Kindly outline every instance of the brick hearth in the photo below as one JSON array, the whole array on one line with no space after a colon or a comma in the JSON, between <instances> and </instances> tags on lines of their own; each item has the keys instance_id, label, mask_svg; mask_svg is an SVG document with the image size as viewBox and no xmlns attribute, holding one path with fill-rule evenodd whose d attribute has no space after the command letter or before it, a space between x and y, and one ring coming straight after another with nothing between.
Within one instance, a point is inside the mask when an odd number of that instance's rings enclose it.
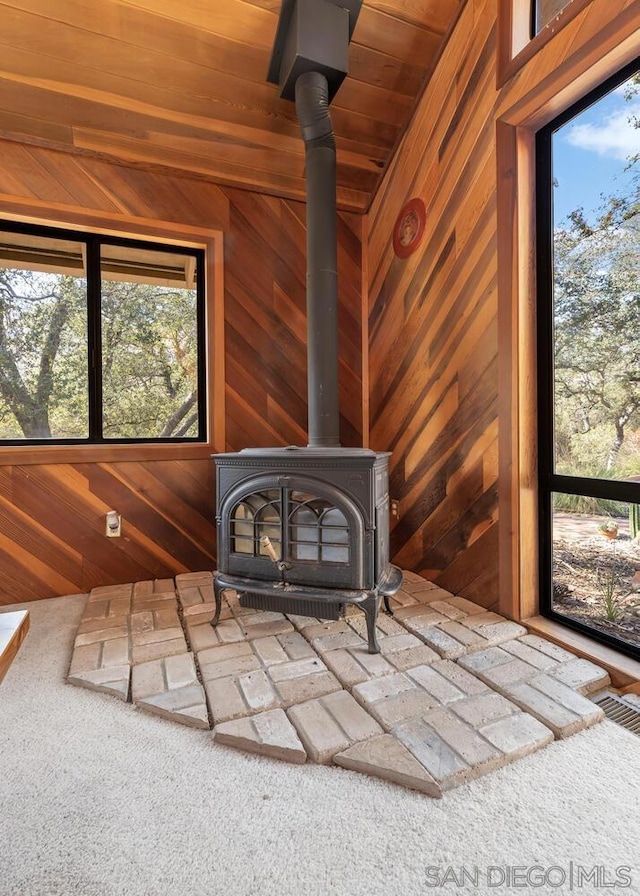
<instances>
[{"instance_id":1,"label":"brick hearth","mask_svg":"<svg viewBox=\"0 0 640 896\"><path fill-rule=\"evenodd\" d=\"M211 572L184 574L176 578L94 589L88 597L76 637L68 682L108 693L141 709L193 727L212 729L215 742L291 762L331 763L435 795L540 749L556 738L566 737L603 719L603 712L585 696L610 684L606 671L526 631L523 626L449 593L409 571L393 603L395 616L380 615L377 625L381 654L368 654L364 618L355 608L342 621L327 621L242 608L235 595L227 593L220 624L214 630L209 623L215 611Z\"/></svg>"}]
</instances>

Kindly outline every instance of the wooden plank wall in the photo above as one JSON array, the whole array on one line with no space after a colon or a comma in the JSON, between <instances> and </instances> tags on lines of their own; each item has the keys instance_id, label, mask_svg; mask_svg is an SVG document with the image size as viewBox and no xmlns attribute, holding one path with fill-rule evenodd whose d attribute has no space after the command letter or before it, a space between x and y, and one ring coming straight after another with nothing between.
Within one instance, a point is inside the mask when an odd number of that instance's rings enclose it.
<instances>
[{"instance_id":1,"label":"wooden plank wall","mask_svg":"<svg viewBox=\"0 0 640 896\"><path fill-rule=\"evenodd\" d=\"M497 605L499 589L498 504L498 427L508 425L506 412L499 419L497 182L496 127L499 119L522 107L517 123L547 104L549 120L572 100L561 99L559 89L590 69L598 78L598 59L638 26L638 0L595 0L574 16L564 28L539 38L541 53L530 53L523 68L511 67L511 76L499 90L497 76L498 0L467 0L367 218L371 446L392 451L390 496L400 500L400 518L392 531L392 550L399 565L420 572L443 587L490 607ZM427 211L426 229L418 250L405 261L393 256L392 227L404 203L415 196L424 199Z\"/></svg>"},{"instance_id":2,"label":"wooden plank wall","mask_svg":"<svg viewBox=\"0 0 640 896\"><path fill-rule=\"evenodd\" d=\"M305 205L159 172L114 165L104 161L0 140L0 200L5 208L28 200L53 205L57 218L64 222L64 210L109 213L126 225L129 215L223 231L225 251L226 445L215 446L220 450L284 444L306 444L305 303ZM99 585L140 580L215 566L214 495L213 464L207 459L188 459L176 447L175 459L151 460L142 452L137 460L84 463L81 456L61 463L3 464L0 448L0 605L83 591ZM339 221L342 442L346 445L362 444L361 271L361 218L343 213ZM116 508L123 516L123 538L106 540L103 532L104 512Z\"/></svg>"},{"instance_id":3,"label":"wooden plank wall","mask_svg":"<svg viewBox=\"0 0 640 896\"><path fill-rule=\"evenodd\" d=\"M498 438L508 423L498 410L498 272L496 123L532 121L545 103L551 116L570 101L558 88L590 73L594 80L606 74L598 60L638 27L639 0L591 0L499 87L496 69L498 0L467 0L365 223L368 245L362 254L360 217L340 215L341 363L342 443L356 446L370 425L372 448L391 450L391 494L400 500L401 516L391 535L395 561L489 607L498 596ZM304 443L306 421L304 365L304 208L299 204L190 179L0 140L0 198L18 198L123 216L133 215L223 230L225 239L226 447L233 450L249 445ZM0 604L80 590L99 584L167 574L214 563L213 485L208 461L177 459L153 461L0 466ZM393 223L405 201L420 195L427 206L427 227L419 250L405 262L394 257L391 242ZM115 497L125 502L132 520L131 538L104 555L102 512L115 504ZM361 275L364 270L368 309L368 414L363 424Z\"/></svg>"}]
</instances>

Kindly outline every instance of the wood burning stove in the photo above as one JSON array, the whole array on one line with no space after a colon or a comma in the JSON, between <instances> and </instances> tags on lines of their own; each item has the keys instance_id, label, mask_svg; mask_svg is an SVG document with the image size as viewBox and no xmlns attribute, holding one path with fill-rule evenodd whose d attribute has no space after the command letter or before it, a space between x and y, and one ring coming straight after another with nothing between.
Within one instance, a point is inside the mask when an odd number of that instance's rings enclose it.
<instances>
[{"instance_id":1,"label":"wood burning stove","mask_svg":"<svg viewBox=\"0 0 640 896\"><path fill-rule=\"evenodd\" d=\"M381 600L390 611L389 597L401 587L402 573L389 563L388 454L363 449L343 449L339 447L335 143L328 105L346 74L347 50L362 0L283 0L268 79L280 85L282 96L295 101L305 145L307 184L307 290L309 447L249 449L236 453L216 455L217 489L218 571L214 579L216 613L211 625L218 625L223 590L236 589L243 605L323 618L339 618L349 604L360 606L366 612L369 652L379 652L375 624Z\"/></svg>"},{"instance_id":2,"label":"wood burning stove","mask_svg":"<svg viewBox=\"0 0 640 896\"><path fill-rule=\"evenodd\" d=\"M378 653L374 624L382 599L390 612L388 597L401 586L401 572L389 564L387 454L360 449L321 449L292 447L276 449L249 449L233 454L216 455L218 508L218 572L214 579L217 612L212 624L217 625L223 589L230 588L240 592L242 605L302 615L339 619L349 604L359 605L367 615L369 650Z\"/></svg>"}]
</instances>

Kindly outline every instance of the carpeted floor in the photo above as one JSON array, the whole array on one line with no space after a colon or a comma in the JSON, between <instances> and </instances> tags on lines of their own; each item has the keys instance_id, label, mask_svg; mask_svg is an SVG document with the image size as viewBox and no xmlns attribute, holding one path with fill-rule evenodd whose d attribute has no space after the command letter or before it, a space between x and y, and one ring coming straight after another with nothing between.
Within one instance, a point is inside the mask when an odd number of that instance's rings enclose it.
<instances>
[{"instance_id":1,"label":"carpeted floor","mask_svg":"<svg viewBox=\"0 0 640 896\"><path fill-rule=\"evenodd\" d=\"M212 744L211 733L188 729L142 713L112 698L65 685L72 641L85 598L69 597L29 604L32 630L0 689L0 896L326 896L423 896L427 893L511 894L518 892L542 894L617 892L603 883L632 881L623 891L640 894L640 739L608 721L444 795L440 802L357 773L317 766L297 766L248 755Z\"/></svg>"}]
</instances>

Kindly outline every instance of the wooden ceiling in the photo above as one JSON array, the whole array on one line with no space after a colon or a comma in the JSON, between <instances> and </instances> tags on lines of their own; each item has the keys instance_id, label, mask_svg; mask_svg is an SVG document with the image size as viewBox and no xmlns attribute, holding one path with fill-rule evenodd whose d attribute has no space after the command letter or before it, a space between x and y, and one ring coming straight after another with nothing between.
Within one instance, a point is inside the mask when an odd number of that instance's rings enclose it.
<instances>
[{"instance_id":1,"label":"wooden ceiling","mask_svg":"<svg viewBox=\"0 0 640 896\"><path fill-rule=\"evenodd\" d=\"M281 0L0 0L0 136L126 161L133 164L184 171L219 182L292 198L304 198L304 151L293 103L279 98L277 87L265 81ZM331 106L338 150L338 199L340 208L361 211L367 208L462 0L364 0L350 49L350 73Z\"/></svg>"}]
</instances>

